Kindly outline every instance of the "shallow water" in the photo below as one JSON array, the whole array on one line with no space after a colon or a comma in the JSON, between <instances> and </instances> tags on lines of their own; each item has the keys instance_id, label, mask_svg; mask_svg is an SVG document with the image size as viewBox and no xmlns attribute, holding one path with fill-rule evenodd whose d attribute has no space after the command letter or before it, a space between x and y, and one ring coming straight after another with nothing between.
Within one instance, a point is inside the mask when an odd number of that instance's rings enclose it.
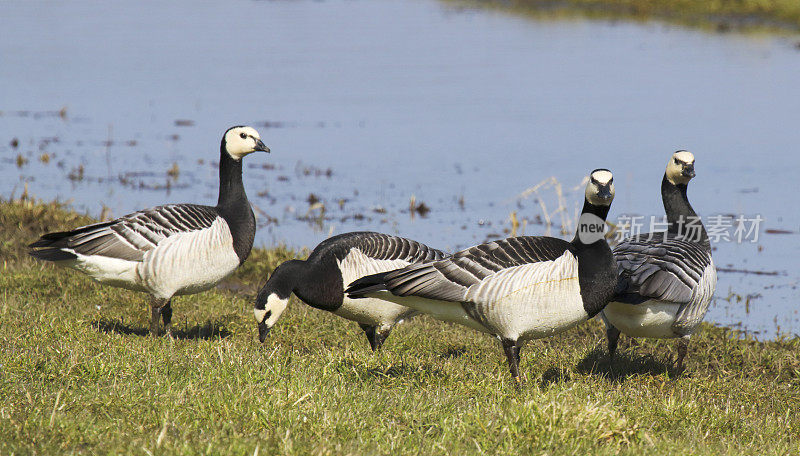
<instances>
[{"instance_id":1,"label":"shallow water","mask_svg":"<svg viewBox=\"0 0 800 456\"><path fill-rule=\"evenodd\" d=\"M718 242L714 259L721 268L778 273L772 276L720 271L717 298L706 318L719 324L747 330L762 338L800 331L800 321L794 301L799 275L793 266L800 249L800 216L791 204L798 170L800 52L784 39L705 34L655 25L533 21L490 11L464 11L431 1L323 1L114 2L15 2L4 4L0 22L0 195L22 194L24 183L36 198L68 200L97 216L105 205L113 216L167 202L216 203L218 145L223 130L234 124L256 125L273 154L247 157L244 183L260 217L257 245L313 246L330 234L356 230L373 230L401 234L450 251L507 234L512 210L524 221L524 234L543 234L542 210L535 197L517 200L519 193L553 175L563 184L567 213L573 215L582 197L581 180L592 168L607 167L614 171L617 194L611 214L663 215L658 185L671 152L684 147L696 153L698 177L690 185L690 200L701 215L732 214L764 217L757 243ZM411 195L431 209L425 218L408 212ZM550 213L558 206L553 188L539 191ZM787 230L789 234L768 234L767 229ZM729 295L751 296L747 303Z\"/></svg>"}]
</instances>

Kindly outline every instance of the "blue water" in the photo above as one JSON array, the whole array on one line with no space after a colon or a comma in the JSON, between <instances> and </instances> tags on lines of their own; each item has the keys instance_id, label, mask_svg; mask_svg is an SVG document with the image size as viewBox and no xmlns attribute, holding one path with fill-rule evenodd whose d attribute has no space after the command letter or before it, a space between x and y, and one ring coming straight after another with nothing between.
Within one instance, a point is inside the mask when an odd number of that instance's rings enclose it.
<instances>
[{"instance_id":1,"label":"blue water","mask_svg":"<svg viewBox=\"0 0 800 456\"><path fill-rule=\"evenodd\" d=\"M793 204L799 168L800 52L782 38L706 34L658 25L534 21L491 11L466 11L428 0L234 1L183 2L4 2L0 23L0 196L19 195L25 189L39 198L69 200L77 208L99 216L104 205L114 216L166 202L216 203L218 145L223 131L231 125L250 124L258 128L273 154L248 156L244 182L259 219L258 245L313 246L331 234L366 229L401 234L450 251L508 234L511 211L527 221L524 234L545 234L541 208L535 197L519 200L518 194L553 175L563 185L566 218L574 216L582 197L581 179L593 168L606 167L614 171L617 194L611 214L662 215L658 185L671 152L684 148L696 153L698 177L690 185L690 199L700 214L760 214L764 219L757 243L718 243L714 261L723 268L778 272L775 276L720 272L717 296L707 319L746 330L764 338L781 333L800 333L797 297L800 217ZM425 218L408 212L411 195L432 209ZM558 206L553 188L539 191L549 212ZM307 202L312 192L326 207L323 215ZM724 300L731 293L754 296L749 303ZM766 229L788 230L790 234L767 234ZM177 163L177 179L166 174Z\"/></svg>"}]
</instances>

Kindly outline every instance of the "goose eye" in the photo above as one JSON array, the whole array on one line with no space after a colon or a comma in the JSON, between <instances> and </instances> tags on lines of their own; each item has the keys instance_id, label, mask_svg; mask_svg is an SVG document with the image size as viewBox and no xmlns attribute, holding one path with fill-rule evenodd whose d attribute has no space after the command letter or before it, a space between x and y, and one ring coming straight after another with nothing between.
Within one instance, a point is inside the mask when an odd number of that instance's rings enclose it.
<instances>
[{"instance_id":1,"label":"goose eye","mask_svg":"<svg viewBox=\"0 0 800 456\"><path fill-rule=\"evenodd\" d=\"M246 133L240 133L240 135L239 135L242 139L246 139L247 136Z\"/></svg>"},{"instance_id":2,"label":"goose eye","mask_svg":"<svg viewBox=\"0 0 800 456\"><path fill-rule=\"evenodd\" d=\"M675 157L674 162L676 165L680 164L679 160L676 158Z\"/></svg>"}]
</instances>

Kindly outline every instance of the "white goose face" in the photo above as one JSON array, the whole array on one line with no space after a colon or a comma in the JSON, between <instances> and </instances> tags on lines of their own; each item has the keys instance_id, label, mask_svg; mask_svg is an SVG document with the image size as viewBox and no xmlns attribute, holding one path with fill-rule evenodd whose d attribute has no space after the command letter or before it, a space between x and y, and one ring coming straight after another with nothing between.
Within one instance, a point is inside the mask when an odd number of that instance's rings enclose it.
<instances>
[{"instance_id":1,"label":"white goose face","mask_svg":"<svg viewBox=\"0 0 800 456\"><path fill-rule=\"evenodd\" d=\"M230 129L226 132L224 137L225 141L225 147L228 154L235 160L241 160L241 158L251 153L258 151L270 152L269 148L267 148L261 140L259 134L254 128L246 126L238 126Z\"/></svg>"},{"instance_id":2,"label":"white goose face","mask_svg":"<svg viewBox=\"0 0 800 456\"><path fill-rule=\"evenodd\" d=\"M585 193L586 200L596 206L610 206L615 194L612 173L606 169L597 169L590 174L589 181L586 188Z\"/></svg>"},{"instance_id":3,"label":"white goose face","mask_svg":"<svg viewBox=\"0 0 800 456\"><path fill-rule=\"evenodd\" d=\"M692 153L684 150L681 150L674 153L667 165L666 170L666 176L670 183L674 185L682 184L686 185L695 176L694 165L695 159Z\"/></svg>"},{"instance_id":4,"label":"white goose face","mask_svg":"<svg viewBox=\"0 0 800 456\"><path fill-rule=\"evenodd\" d=\"M254 316L259 328L259 338L262 343L265 339L269 331L277 322L286 308L289 300L280 298L277 294L271 293L264 304L264 308L260 310L258 301L254 310Z\"/></svg>"}]
</instances>

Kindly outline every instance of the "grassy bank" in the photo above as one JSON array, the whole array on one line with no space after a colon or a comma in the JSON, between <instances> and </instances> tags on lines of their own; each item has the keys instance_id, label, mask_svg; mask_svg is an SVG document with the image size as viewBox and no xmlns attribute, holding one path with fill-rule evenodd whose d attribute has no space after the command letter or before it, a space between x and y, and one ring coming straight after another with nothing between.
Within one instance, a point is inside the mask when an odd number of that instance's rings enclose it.
<instances>
[{"instance_id":1,"label":"grassy bank","mask_svg":"<svg viewBox=\"0 0 800 456\"><path fill-rule=\"evenodd\" d=\"M788 33L800 33L800 2L792 0L617 0L447 0L448 3L471 7L484 7L501 9L521 14L544 18L567 17L584 17L613 20L622 19L639 21L658 20L681 25L723 32L734 30L747 31L764 31Z\"/></svg>"},{"instance_id":2,"label":"grassy bank","mask_svg":"<svg viewBox=\"0 0 800 456\"><path fill-rule=\"evenodd\" d=\"M263 347L257 343L251 309L253 287L229 287L175 300L175 339L147 338L146 302L140 294L99 286L75 272L36 263L26 257L23 246L43 231L66 228L90 221L57 205L0 201L0 454L370 454L474 454L549 453L796 454L800 448L800 340L788 339L762 343L737 337L708 325L692 342L685 375L671 371L672 342L624 340L613 374L606 361L601 326L594 321L554 338L530 343L523 351L524 388L519 393L513 389L498 342L474 332L420 317L396 329L382 354L372 355L357 325L293 302ZM285 249L258 250L234 282L258 285L269 270L293 253Z\"/></svg>"}]
</instances>

